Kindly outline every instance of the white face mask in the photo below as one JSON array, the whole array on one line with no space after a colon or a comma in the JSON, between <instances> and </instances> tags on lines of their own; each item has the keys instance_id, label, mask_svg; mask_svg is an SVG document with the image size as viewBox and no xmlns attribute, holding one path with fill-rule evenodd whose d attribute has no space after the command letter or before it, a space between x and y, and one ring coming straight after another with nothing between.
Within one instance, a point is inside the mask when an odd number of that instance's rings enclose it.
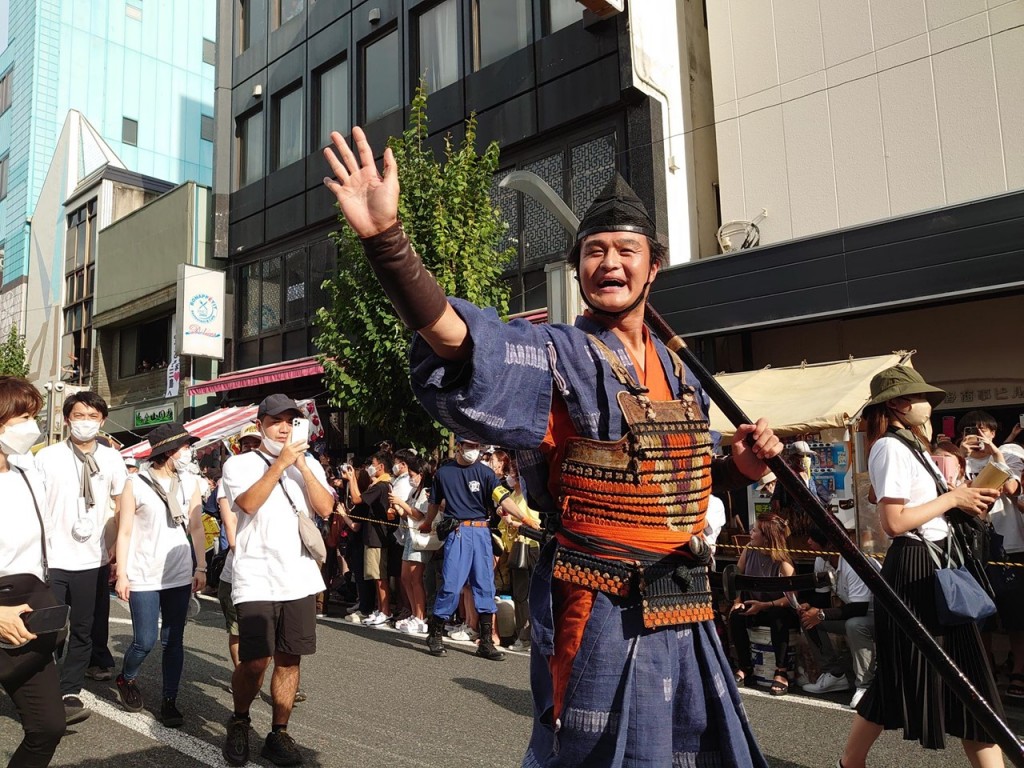
<instances>
[{"instance_id":1,"label":"white face mask","mask_svg":"<svg viewBox=\"0 0 1024 768\"><path fill-rule=\"evenodd\" d=\"M480 456L480 448L474 449L463 449L462 452L463 459L468 463L473 463L477 462Z\"/></svg>"},{"instance_id":2,"label":"white face mask","mask_svg":"<svg viewBox=\"0 0 1024 768\"><path fill-rule=\"evenodd\" d=\"M397 476L398 476L402 473L400 472L401 468L398 463L394 463L392 469L392 475Z\"/></svg>"},{"instance_id":3,"label":"white face mask","mask_svg":"<svg viewBox=\"0 0 1024 768\"><path fill-rule=\"evenodd\" d=\"M191 448L185 448L176 456L175 456L173 460L175 468L179 471L183 471L187 469L192 462L192 452Z\"/></svg>"},{"instance_id":4,"label":"white face mask","mask_svg":"<svg viewBox=\"0 0 1024 768\"><path fill-rule=\"evenodd\" d=\"M73 437L78 440L83 441L90 441L95 438L99 431L101 422L93 420L78 420L70 422L70 430Z\"/></svg>"},{"instance_id":5,"label":"white face mask","mask_svg":"<svg viewBox=\"0 0 1024 768\"><path fill-rule=\"evenodd\" d=\"M367 466L366 471L369 478L371 479L375 478L378 473L376 466L372 465Z\"/></svg>"},{"instance_id":6,"label":"white face mask","mask_svg":"<svg viewBox=\"0 0 1024 768\"><path fill-rule=\"evenodd\" d=\"M5 454L12 455L26 454L37 441L41 433L35 419L7 426L0 436L0 446Z\"/></svg>"},{"instance_id":7,"label":"white face mask","mask_svg":"<svg viewBox=\"0 0 1024 768\"><path fill-rule=\"evenodd\" d=\"M927 401L922 400L911 404L907 410L899 413L900 420L906 427L921 426L928 423L932 412L932 405Z\"/></svg>"},{"instance_id":8,"label":"white face mask","mask_svg":"<svg viewBox=\"0 0 1024 768\"><path fill-rule=\"evenodd\" d=\"M262 445L265 451L275 457L279 456L284 447L284 443L279 443L268 438L269 437L263 436Z\"/></svg>"}]
</instances>

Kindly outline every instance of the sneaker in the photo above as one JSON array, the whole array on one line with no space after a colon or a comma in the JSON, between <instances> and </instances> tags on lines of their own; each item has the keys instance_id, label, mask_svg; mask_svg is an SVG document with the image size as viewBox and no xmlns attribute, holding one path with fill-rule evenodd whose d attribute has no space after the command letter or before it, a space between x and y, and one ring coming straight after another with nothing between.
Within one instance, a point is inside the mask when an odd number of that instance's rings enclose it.
<instances>
[{"instance_id":1,"label":"sneaker","mask_svg":"<svg viewBox=\"0 0 1024 768\"><path fill-rule=\"evenodd\" d=\"M457 641L473 641L477 639L478 633L467 625L463 625L461 628L449 634L450 639Z\"/></svg>"},{"instance_id":2,"label":"sneaker","mask_svg":"<svg viewBox=\"0 0 1024 768\"><path fill-rule=\"evenodd\" d=\"M510 647L509 645L509 650L513 651L522 652L526 652L530 651L531 645L530 641L524 641L518 638Z\"/></svg>"},{"instance_id":3,"label":"sneaker","mask_svg":"<svg viewBox=\"0 0 1024 768\"><path fill-rule=\"evenodd\" d=\"M249 761L249 735L250 721L249 717L240 718L233 716L228 723L226 737L222 751L222 755L229 764L235 766L243 766Z\"/></svg>"},{"instance_id":4,"label":"sneaker","mask_svg":"<svg viewBox=\"0 0 1024 768\"><path fill-rule=\"evenodd\" d=\"M850 709L856 709L856 708L866 692L867 688L858 687L855 691L848 705Z\"/></svg>"},{"instance_id":5,"label":"sneaker","mask_svg":"<svg viewBox=\"0 0 1024 768\"><path fill-rule=\"evenodd\" d=\"M391 619L390 615L387 615L380 611L375 611L361 623L365 626L381 626L387 623Z\"/></svg>"},{"instance_id":6,"label":"sneaker","mask_svg":"<svg viewBox=\"0 0 1024 768\"><path fill-rule=\"evenodd\" d=\"M98 681L110 681L113 677L113 672L112 668L106 668L98 666L88 667L85 673L85 677Z\"/></svg>"},{"instance_id":7,"label":"sneaker","mask_svg":"<svg viewBox=\"0 0 1024 768\"><path fill-rule=\"evenodd\" d=\"M293 702L296 704L304 702L307 700L307 696L301 689L297 689Z\"/></svg>"},{"instance_id":8,"label":"sneaker","mask_svg":"<svg viewBox=\"0 0 1024 768\"><path fill-rule=\"evenodd\" d=\"M172 697L170 698L164 698L161 706L160 715L160 720L163 725L168 728L176 728L181 726L184 722L184 718L182 714L176 707L176 699Z\"/></svg>"},{"instance_id":9,"label":"sneaker","mask_svg":"<svg viewBox=\"0 0 1024 768\"><path fill-rule=\"evenodd\" d=\"M395 624L395 629L401 632L406 633L412 633L410 630L411 623L415 619L412 617L397 620Z\"/></svg>"},{"instance_id":10,"label":"sneaker","mask_svg":"<svg viewBox=\"0 0 1024 768\"><path fill-rule=\"evenodd\" d=\"M140 712L143 708L143 697L137 683L133 680L126 680L123 675L119 675L116 679L116 686L120 700L125 709L130 712Z\"/></svg>"},{"instance_id":11,"label":"sneaker","mask_svg":"<svg viewBox=\"0 0 1024 768\"><path fill-rule=\"evenodd\" d=\"M91 715L91 711L87 709L81 699L77 695L71 694L62 696L64 709L66 725L71 725L84 721Z\"/></svg>"},{"instance_id":12,"label":"sneaker","mask_svg":"<svg viewBox=\"0 0 1024 768\"><path fill-rule=\"evenodd\" d=\"M412 633L419 635L425 635L428 633L429 629L428 625L426 621L422 619L414 618L415 623L415 627Z\"/></svg>"},{"instance_id":13,"label":"sneaker","mask_svg":"<svg viewBox=\"0 0 1024 768\"><path fill-rule=\"evenodd\" d=\"M272 732L268 734L261 752L261 756L267 758L277 766L296 766L302 764L303 758L293 738L284 730L276 732Z\"/></svg>"},{"instance_id":14,"label":"sneaker","mask_svg":"<svg viewBox=\"0 0 1024 768\"><path fill-rule=\"evenodd\" d=\"M851 686L849 682L845 676L839 676L827 671L821 674L816 682L802 687L804 692L813 694L817 694L849 690Z\"/></svg>"},{"instance_id":15,"label":"sneaker","mask_svg":"<svg viewBox=\"0 0 1024 768\"><path fill-rule=\"evenodd\" d=\"M361 624L369 617L357 609L345 615L345 621L354 624Z\"/></svg>"}]
</instances>

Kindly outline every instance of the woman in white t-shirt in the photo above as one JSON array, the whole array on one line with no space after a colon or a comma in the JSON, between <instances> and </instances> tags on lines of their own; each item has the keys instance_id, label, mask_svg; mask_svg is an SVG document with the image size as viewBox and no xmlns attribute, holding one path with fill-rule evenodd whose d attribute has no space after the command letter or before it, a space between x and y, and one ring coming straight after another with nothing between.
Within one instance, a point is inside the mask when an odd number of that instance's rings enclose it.
<instances>
[{"instance_id":1,"label":"woman in white t-shirt","mask_svg":"<svg viewBox=\"0 0 1024 768\"><path fill-rule=\"evenodd\" d=\"M863 414L871 447L868 461L881 527L892 539L881 574L997 712L1001 710L998 693L975 623L946 627L937 620L935 600L935 565L920 537L943 546L950 529L944 516L955 508L973 516L984 515L998 493L963 485L940 495L938 483L939 471L928 455L926 429L933 407L944 400L945 392L926 383L914 369L899 365L878 373L871 381L871 399ZM870 749L884 729L902 729L905 740L917 740L926 748L943 749L947 734L961 739L970 764L976 768L1003 767L1001 750L945 684L909 638L881 606L877 606L875 631L877 674L859 704L839 768L863 768Z\"/></svg>"},{"instance_id":2,"label":"woman in white t-shirt","mask_svg":"<svg viewBox=\"0 0 1024 768\"><path fill-rule=\"evenodd\" d=\"M127 711L140 711L143 707L143 697L136 680L142 664L159 639L163 647L163 684L160 720L167 727L179 727L185 719L175 705L184 662L183 637L191 595L205 588L204 531L201 516L201 495L197 476L186 470L192 459L190 445L196 441L180 424L172 423L155 428L150 434L151 449L148 468L133 476L129 482L130 492L123 493L117 540L117 595L130 604L134 638L125 653L122 670L116 681L119 697Z\"/></svg>"},{"instance_id":3,"label":"woman in white t-shirt","mask_svg":"<svg viewBox=\"0 0 1024 768\"><path fill-rule=\"evenodd\" d=\"M24 737L14 752L9 765L42 768L48 765L65 731L65 716L54 655L58 633L33 634L24 623L32 611L55 606L57 601L47 584L44 526L40 505L45 498L40 477L14 463L38 441L40 432L35 419L43 404L40 394L29 382L20 377L0 376L0 496L4 501L0 518L3 534L0 538L0 645L0 684L11 698L20 716Z\"/></svg>"}]
</instances>

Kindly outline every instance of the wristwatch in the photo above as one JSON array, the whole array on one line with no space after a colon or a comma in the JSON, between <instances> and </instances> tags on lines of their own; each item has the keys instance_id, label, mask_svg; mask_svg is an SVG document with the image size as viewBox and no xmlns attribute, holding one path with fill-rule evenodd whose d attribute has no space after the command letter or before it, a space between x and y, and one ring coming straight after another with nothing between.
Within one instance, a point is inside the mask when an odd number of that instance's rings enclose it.
<instances>
[{"instance_id":1,"label":"wristwatch","mask_svg":"<svg viewBox=\"0 0 1024 768\"><path fill-rule=\"evenodd\" d=\"M818 611L819 622L824 622L826 619L826 617L824 609L819 608Z\"/></svg>"}]
</instances>

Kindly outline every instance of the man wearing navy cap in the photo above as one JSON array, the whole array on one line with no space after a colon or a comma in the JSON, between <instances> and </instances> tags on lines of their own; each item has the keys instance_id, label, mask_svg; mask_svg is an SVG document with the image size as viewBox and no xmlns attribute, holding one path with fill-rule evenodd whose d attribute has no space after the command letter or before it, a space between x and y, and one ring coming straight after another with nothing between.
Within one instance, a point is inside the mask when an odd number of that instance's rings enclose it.
<instances>
[{"instance_id":1,"label":"man wearing navy cap","mask_svg":"<svg viewBox=\"0 0 1024 768\"><path fill-rule=\"evenodd\" d=\"M256 416L262 440L261 449L231 457L224 465L222 477L225 498L238 516L232 578L232 599L237 611L239 634L239 663L233 675L234 715L229 723L223 753L229 765L244 765L249 759L249 708L259 691L270 660L274 661L272 688L273 708L272 731L266 738L261 754L279 766L302 764L302 755L286 730L299 683L300 657L316 652L315 595L325 588L318 563L306 550L299 535L298 515L328 517L333 509L333 495L320 463L306 460L307 442L291 441L293 419L304 416L297 402L279 393L262 400Z\"/></svg>"}]
</instances>

